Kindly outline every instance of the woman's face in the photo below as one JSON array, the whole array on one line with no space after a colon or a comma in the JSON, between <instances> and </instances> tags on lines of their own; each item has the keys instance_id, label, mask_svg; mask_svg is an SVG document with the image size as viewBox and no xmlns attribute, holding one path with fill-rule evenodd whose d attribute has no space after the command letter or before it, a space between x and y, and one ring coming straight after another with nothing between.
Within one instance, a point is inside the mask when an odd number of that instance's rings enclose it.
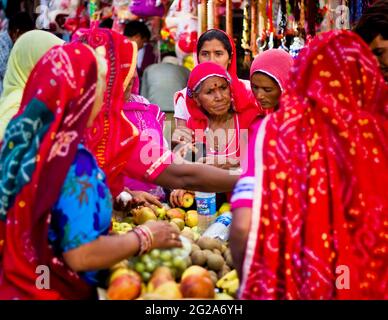
<instances>
[{"instance_id":1,"label":"woman's face","mask_svg":"<svg viewBox=\"0 0 388 320\"><path fill-rule=\"evenodd\" d=\"M209 115L216 116L220 116L224 115L229 111L231 103L231 94L229 84L224 78L214 76L209 78L202 82L199 92L194 93L194 100L197 104L199 106L206 110Z\"/></svg>"},{"instance_id":2,"label":"woman's face","mask_svg":"<svg viewBox=\"0 0 388 320\"><path fill-rule=\"evenodd\" d=\"M281 90L278 84L272 78L267 75L260 72L255 72L251 78L251 88L254 95L258 103L265 109L273 108L278 106L281 94Z\"/></svg>"},{"instance_id":3,"label":"woman's face","mask_svg":"<svg viewBox=\"0 0 388 320\"><path fill-rule=\"evenodd\" d=\"M231 62L231 56L230 58L228 52L225 48L222 42L216 39L204 42L202 47L199 52L198 60L200 64L201 63L210 61L215 63L221 66L226 70Z\"/></svg>"}]
</instances>

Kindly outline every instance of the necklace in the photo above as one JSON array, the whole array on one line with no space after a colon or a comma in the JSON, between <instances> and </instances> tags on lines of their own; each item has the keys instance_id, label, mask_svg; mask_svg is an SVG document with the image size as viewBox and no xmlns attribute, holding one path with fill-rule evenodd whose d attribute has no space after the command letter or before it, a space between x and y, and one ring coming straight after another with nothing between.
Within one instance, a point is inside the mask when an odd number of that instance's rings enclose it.
<instances>
[{"instance_id":1,"label":"necklace","mask_svg":"<svg viewBox=\"0 0 388 320\"><path fill-rule=\"evenodd\" d=\"M222 125L214 130L209 128L211 127L209 126L206 128L205 133L208 149L213 153L218 153L221 151L226 151L231 142L235 138L236 132L234 125L234 115L229 119ZM233 134L229 137L229 131L232 130Z\"/></svg>"}]
</instances>

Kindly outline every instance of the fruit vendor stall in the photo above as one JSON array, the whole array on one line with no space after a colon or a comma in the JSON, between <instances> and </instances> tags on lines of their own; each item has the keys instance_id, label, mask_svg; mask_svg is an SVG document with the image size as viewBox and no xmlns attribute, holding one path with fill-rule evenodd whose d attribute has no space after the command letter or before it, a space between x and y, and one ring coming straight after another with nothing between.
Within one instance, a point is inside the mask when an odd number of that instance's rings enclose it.
<instances>
[{"instance_id":1,"label":"fruit vendor stall","mask_svg":"<svg viewBox=\"0 0 388 320\"><path fill-rule=\"evenodd\" d=\"M223 203L214 214L213 221L207 220L210 228L206 228L200 213L196 209L195 195L188 193L184 197L184 208L171 208L167 203L163 204L163 208L155 207L138 207L125 212L118 212L113 219L111 233L116 234L123 234L150 220L162 220L168 222L179 232L182 243L182 248L162 249L154 249L146 254L122 261L111 268L106 289L99 288L100 299L126 300L137 299L223 299L235 299L239 283L237 273L233 266L232 256L227 242L228 234L230 207L229 203ZM222 220L224 228L214 229Z\"/></svg>"}]
</instances>

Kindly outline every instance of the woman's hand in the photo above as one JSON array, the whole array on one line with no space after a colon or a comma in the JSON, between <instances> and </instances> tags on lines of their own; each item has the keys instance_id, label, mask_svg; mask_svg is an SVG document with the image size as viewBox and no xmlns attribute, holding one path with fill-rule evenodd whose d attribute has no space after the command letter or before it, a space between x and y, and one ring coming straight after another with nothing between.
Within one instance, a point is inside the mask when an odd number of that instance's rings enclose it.
<instances>
[{"instance_id":1,"label":"woman's hand","mask_svg":"<svg viewBox=\"0 0 388 320\"><path fill-rule=\"evenodd\" d=\"M152 249L158 248L162 249L176 247L182 247L181 241L179 238L179 234L173 226L167 222L163 221L147 221L144 225L148 227L152 233L153 237Z\"/></svg>"},{"instance_id":2,"label":"woman's hand","mask_svg":"<svg viewBox=\"0 0 388 320\"><path fill-rule=\"evenodd\" d=\"M132 191L125 187L124 186L124 191L128 193L131 197L130 199L124 199L121 197L117 197L115 202L114 209L120 211L125 211L129 210L138 206L145 206L151 208L153 211L153 205L157 205L156 206L161 208L163 207L161 202L154 196L144 191Z\"/></svg>"},{"instance_id":3,"label":"woman's hand","mask_svg":"<svg viewBox=\"0 0 388 320\"><path fill-rule=\"evenodd\" d=\"M176 189L172 191L170 195L170 204L174 207L182 207L183 205L183 197L185 193L189 193L194 194L194 192L182 189Z\"/></svg>"},{"instance_id":4,"label":"woman's hand","mask_svg":"<svg viewBox=\"0 0 388 320\"><path fill-rule=\"evenodd\" d=\"M184 128L180 127L175 129L173 134L172 137L172 142L173 144L186 143L193 143L193 130L192 130L188 128Z\"/></svg>"}]
</instances>

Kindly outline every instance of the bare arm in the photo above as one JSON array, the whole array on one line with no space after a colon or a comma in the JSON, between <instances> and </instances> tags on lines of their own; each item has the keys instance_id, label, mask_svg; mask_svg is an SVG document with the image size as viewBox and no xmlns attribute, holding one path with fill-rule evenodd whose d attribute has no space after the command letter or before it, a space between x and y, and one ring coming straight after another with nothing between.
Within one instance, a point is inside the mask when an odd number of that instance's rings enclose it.
<instances>
[{"instance_id":1,"label":"bare arm","mask_svg":"<svg viewBox=\"0 0 388 320\"><path fill-rule=\"evenodd\" d=\"M89 243L80 246L76 248L63 253L64 259L71 269L77 272L84 271L104 269L109 268L115 264L129 257L136 255L139 250L139 240L135 233L130 232L124 235L100 236L99 238Z\"/></svg>"},{"instance_id":2,"label":"bare arm","mask_svg":"<svg viewBox=\"0 0 388 320\"><path fill-rule=\"evenodd\" d=\"M240 175L230 173L229 171L202 164L192 163L185 162L181 164L173 163L166 168L155 180L154 182L159 185L173 189L182 189L209 192L231 192Z\"/></svg>"},{"instance_id":3,"label":"bare arm","mask_svg":"<svg viewBox=\"0 0 388 320\"><path fill-rule=\"evenodd\" d=\"M252 209L250 208L238 208L233 211L233 219L231 227L229 243L231 250L233 261L238 273L240 280L242 279L242 271L245 254L248 237L250 229Z\"/></svg>"},{"instance_id":4,"label":"bare arm","mask_svg":"<svg viewBox=\"0 0 388 320\"><path fill-rule=\"evenodd\" d=\"M80 246L76 248L63 253L64 260L71 269L77 272L104 269L109 268L115 264L123 260L136 255L138 253L140 244L137 236L134 232L130 232L122 235L101 236L97 239L89 243ZM163 248L178 247L182 245L178 237L179 235L173 227L167 222L155 221L151 221L146 223L153 235L154 242L151 248ZM171 236L175 233L175 237Z\"/></svg>"}]
</instances>

